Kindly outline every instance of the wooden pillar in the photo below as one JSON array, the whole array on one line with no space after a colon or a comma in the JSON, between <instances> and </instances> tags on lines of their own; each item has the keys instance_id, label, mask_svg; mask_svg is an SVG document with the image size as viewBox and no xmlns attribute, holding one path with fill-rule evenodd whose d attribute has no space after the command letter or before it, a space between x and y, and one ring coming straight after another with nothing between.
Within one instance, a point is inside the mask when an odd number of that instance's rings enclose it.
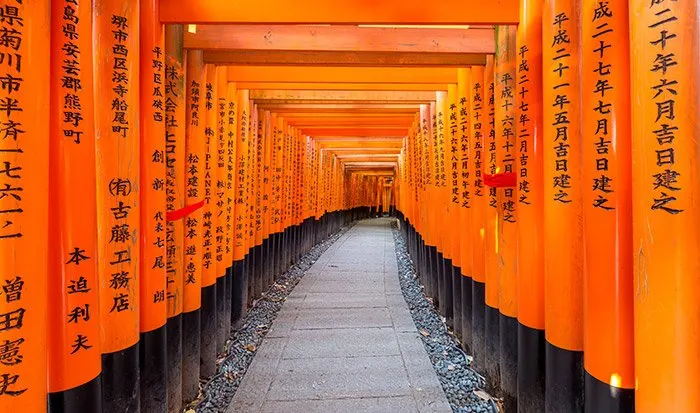
<instances>
[{"instance_id":1,"label":"wooden pillar","mask_svg":"<svg viewBox=\"0 0 700 413\"><path fill-rule=\"evenodd\" d=\"M0 220L3 224L0 233L0 349L2 355L0 369L0 410L5 412L22 411L28 413L45 412L47 404L47 345L54 345L47 342L47 295L49 191L49 156L50 122L49 95L50 81L49 70L51 47L48 36L43 35L51 25L49 1L39 1L30 5L19 2L5 2L4 17L0 25L7 37L0 47L0 54L3 58L0 76L2 109L0 116ZM61 291L51 295L61 297L65 293Z\"/></svg>"},{"instance_id":2,"label":"wooden pillar","mask_svg":"<svg viewBox=\"0 0 700 413\"><path fill-rule=\"evenodd\" d=\"M474 172L471 163L475 161L470 146L470 141L474 139L474 131L472 127L472 113L470 105L470 98L472 83L472 73L470 68L458 68L457 94L455 103L456 121L456 140L459 166L457 176L456 196L458 201L459 219L459 250L461 266L460 271L460 300L461 323L459 327L461 335L462 346L467 353L473 354L472 339L472 295L473 255L472 222L473 206L475 189L471 180Z\"/></svg>"},{"instance_id":3,"label":"wooden pillar","mask_svg":"<svg viewBox=\"0 0 700 413\"><path fill-rule=\"evenodd\" d=\"M700 70L698 60L698 22L700 18L697 1L630 1L631 94L634 98L632 113L633 274L636 411L643 413L662 411L686 413L700 410L700 393L696 391L700 382L700 360L697 356L700 345L700 313L697 308L700 295L700 280L697 276L700 265L700 210L698 165Z\"/></svg>"},{"instance_id":4,"label":"wooden pillar","mask_svg":"<svg viewBox=\"0 0 700 413\"><path fill-rule=\"evenodd\" d=\"M200 161L202 178L200 182L202 186L204 205L202 209L202 232L201 269L202 275L201 298L200 349L200 375L206 377L212 376L216 370L216 360L217 350L216 346L217 324L217 269L215 257L216 242L215 237L215 217L219 212L216 202L217 162L218 139L217 132L217 111L218 93L216 67L212 65L205 65L205 82L200 88L200 123L204 122L203 138L204 142L204 157Z\"/></svg>"},{"instance_id":5,"label":"wooden pillar","mask_svg":"<svg viewBox=\"0 0 700 413\"><path fill-rule=\"evenodd\" d=\"M97 213L93 90L93 77L92 6L91 2L53 1L51 11L51 64L43 69L50 73L50 111L49 170L50 178L48 198L52 203L48 218L49 261L48 280L48 336L53 338L48 344L48 372L49 410L67 412L102 411L101 378L100 327L97 236ZM17 308L4 317L7 327L24 325L23 315L30 312ZM12 53L3 63L17 71L27 67L27 57ZM8 160L3 160L2 179L19 179L21 170ZM10 391L22 391L22 382L9 382L12 377L7 375ZM10 235L18 233L16 228L7 226L2 233L10 229ZM13 114L8 103L7 113ZM16 22L16 29L23 27Z\"/></svg>"},{"instance_id":6,"label":"wooden pillar","mask_svg":"<svg viewBox=\"0 0 700 413\"><path fill-rule=\"evenodd\" d=\"M138 396L139 382L139 276L140 248L134 247L140 238L140 183L139 74L139 7L137 1L99 0L93 9L93 39L95 46L94 68L95 78L95 119L96 143L98 240L101 341L103 380L102 384L103 410L109 412L139 409L140 401Z\"/></svg>"},{"instance_id":7,"label":"wooden pillar","mask_svg":"<svg viewBox=\"0 0 700 413\"><path fill-rule=\"evenodd\" d=\"M509 411L517 409L517 362L518 358L517 341L517 262L517 199L515 187L497 188L498 232L497 238L499 311L499 346L501 385L505 407ZM497 48L494 79L495 93L495 117L497 170L503 173L515 173L517 156L515 107L516 26L496 26Z\"/></svg>"},{"instance_id":8,"label":"wooden pillar","mask_svg":"<svg viewBox=\"0 0 700 413\"><path fill-rule=\"evenodd\" d=\"M484 66L472 66L471 71L471 85L469 91L469 106L471 118L471 128L473 132L470 137L469 146L469 183L472 188L471 217L471 231L468 235L471 240L472 249L471 253L472 267L472 317L471 321L472 341L472 350L477 368L484 370L486 364L485 353L485 316L486 312L485 291L485 218L487 189L484 185L483 179L485 163L487 154L484 148L485 137L488 136L488 111L487 90L484 81Z\"/></svg>"},{"instance_id":9,"label":"wooden pillar","mask_svg":"<svg viewBox=\"0 0 700 413\"><path fill-rule=\"evenodd\" d=\"M486 207L484 215L485 239L484 243L485 269L485 356L485 370L487 378L495 388L500 387L499 348L499 330L498 255L498 210L497 187L485 187L485 195ZM484 73L485 109L484 148L485 154L484 173L491 175L498 173L497 156L495 105L494 56L488 56Z\"/></svg>"},{"instance_id":10,"label":"wooden pillar","mask_svg":"<svg viewBox=\"0 0 700 413\"><path fill-rule=\"evenodd\" d=\"M246 269L245 219L246 195L245 188L247 164L248 142L247 118L249 109L248 102L249 90L235 90L229 83L229 92L235 92L235 103L234 113L235 119L231 129L235 136L235 149L236 153L234 171L235 180L234 185L234 227L233 234L234 260L232 294L232 324L233 328L239 328L247 306L248 296L248 273Z\"/></svg>"},{"instance_id":11,"label":"wooden pillar","mask_svg":"<svg viewBox=\"0 0 700 413\"><path fill-rule=\"evenodd\" d=\"M217 211L215 217L215 258L217 270L216 292L217 304L217 351L223 350L231 328L231 296L233 252L232 240L233 234L233 192L235 148L235 142L230 136L231 132L228 127L229 113L228 108L231 104L225 67L219 65L216 69L217 83L217 132L216 169L216 187L214 192Z\"/></svg>"},{"instance_id":12,"label":"wooden pillar","mask_svg":"<svg viewBox=\"0 0 700 413\"><path fill-rule=\"evenodd\" d=\"M629 31L627 2L602 3L598 1L586 0L582 4L582 153L582 165L585 250L584 297L585 411L590 412L634 412L634 373L632 251L632 187L629 58Z\"/></svg>"},{"instance_id":13,"label":"wooden pillar","mask_svg":"<svg viewBox=\"0 0 700 413\"><path fill-rule=\"evenodd\" d=\"M461 225L461 211L459 191L460 191L461 155L458 131L459 127L458 90L457 84L449 84L448 89L448 95L445 118L446 148L445 160L448 167L446 176L448 195L447 200L449 211L446 224L449 231L452 260L452 269L448 268L448 287L451 291L452 301L453 329L458 338L462 340L462 268L460 240L462 232Z\"/></svg>"},{"instance_id":14,"label":"wooden pillar","mask_svg":"<svg viewBox=\"0 0 700 413\"><path fill-rule=\"evenodd\" d=\"M517 67L515 95L516 100L517 160L515 169L518 181L517 196L518 221L517 282L518 324L518 404L520 411L544 411L545 383L545 325L544 306L543 201L543 181L542 88L542 2L538 0L522 0L520 6L520 23L518 27L516 53Z\"/></svg>"},{"instance_id":15,"label":"wooden pillar","mask_svg":"<svg viewBox=\"0 0 700 413\"><path fill-rule=\"evenodd\" d=\"M183 37L183 25L166 25L165 30L165 121L166 125L165 142L166 166L166 211L171 214L181 211L185 204L185 89ZM183 294L184 228L182 219L169 219L166 215L166 269L167 283L166 298L168 313L168 320L166 325L167 343L167 389L168 411L180 410L182 406L182 328Z\"/></svg>"},{"instance_id":16,"label":"wooden pillar","mask_svg":"<svg viewBox=\"0 0 700 413\"><path fill-rule=\"evenodd\" d=\"M139 264L140 312L139 364L141 407L142 411L162 413L167 412L166 366L167 358L166 322L167 318L166 293L166 194L165 115L165 92L164 29L158 19L158 1L140 1L140 124L140 231L139 246L141 251Z\"/></svg>"},{"instance_id":17,"label":"wooden pillar","mask_svg":"<svg viewBox=\"0 0 700 413\"><path fill-rule=\"evenodd\" d=\"M581 196L584 183L581 179L580 70L579 0L546 0L543 9L543 127L544 203L545 288L546 359L546 411L551 412L577 412L583 410L583 256L584 252L582 216L583 212Z\"/></svg>"}]
</instances>

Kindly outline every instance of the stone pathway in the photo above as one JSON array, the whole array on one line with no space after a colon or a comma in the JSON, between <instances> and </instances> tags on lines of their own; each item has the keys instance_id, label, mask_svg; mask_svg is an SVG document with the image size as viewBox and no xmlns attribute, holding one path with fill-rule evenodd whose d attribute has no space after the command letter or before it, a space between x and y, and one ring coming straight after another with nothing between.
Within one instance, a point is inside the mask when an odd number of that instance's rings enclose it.
<instances>
[{"instance_id":1,"label":"stone pathway","mask_svg":"<svg viewBox=\"0 0 700 413\"><path fill-rule=\"evenodd\" d=\"M228 413L287 413L366 412L370 413L413 412L452 412L419 336L401 292L390 218L360 221L323 254L291 293L262 343L229 408Z\"/></svg>"}]
</instances>

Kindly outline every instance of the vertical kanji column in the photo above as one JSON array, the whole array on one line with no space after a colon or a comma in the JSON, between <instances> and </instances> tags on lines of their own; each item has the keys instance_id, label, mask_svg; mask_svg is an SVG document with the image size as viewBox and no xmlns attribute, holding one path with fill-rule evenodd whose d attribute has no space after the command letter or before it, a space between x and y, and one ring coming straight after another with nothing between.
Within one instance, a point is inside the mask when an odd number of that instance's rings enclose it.
<instances>
[{"instance_id":1,"label":"vertical kanji column","mask_svg":"<svg viewBox=\"0 0 700 413\"><path fill-rule=\"evenodd\" d=\"M227 331L227 335L234 323L233 314L236 304L240 298L236 296L236 292L234 289L235 263L236 259L235 252L235 239L237 231L235 220L236 185L237 173L236 165L237 159L237 123L238 95L235 83L229 82L226 85L226 117L225 121L226 149L226 194L228 207L226 211L228 221L230 228L225 229L225 237L230 248L226 257L230 265L230 269L228 277L227 288L229 316L229 328Z\"/></svg>"},{"instance_id":2,"label":"vertical kanji column","mask_svg":"<svg viewBox=\"0 0 700 413\"><path fill-rule=\"evenodd\" d=\"M0 314L0 405L3 412L23 411L27 413L38 413L47 410L47 343L47 304L48 236L49 198L49 93L50 79L48 69L51 50L48 36L43 35L51 25L49 1L38 1L29 5L21 1L8 1L0 6L0 26L3 32L3 40L0 44L0 177Z\"/></svg>"},{"instance_id":3,"label":"vertical kanji column","mask_svg":"<svg viewBox=\"0 0 700 413\"><path fill-rule=\"evenodd\" d=\"M469 109L472 134L469 141L469 183L472 188L471 217L471 231L467 235L471 240L472 281L471 292L472 311L471 315L472 351L477 368L484 369L485 365L485 316L486 312L485 293L485 223L486 202L487 190L484 186L483 178L486 153L484 147L485 134L488 130L487 105L483 66L472 66L471 71L471 85L469 91Z\"/></svg>"},{"instance_id":4,"label":"vertical kanji column","mask_svg":"<svg viewBox=\"0 0 700 413\"><path fill-rule=\"evenodd\" d=\"M456 116L458 125L456 135L459 158L459 171L457 175L458 184L456 194L458 200L459 220L459 252L461 264L460 269L460 297L461 325L454 328L459 328L464 350L473 355L472 340L472 300L473 248L472 229L474 189L472 179L473 169L471 164L474 160L469 146L474 134L472 127L472 114L470 106L470 90L472 86L472 73L470 68L458 68L457 96L455 104Z\"/></svg>"},{"instance_id":5,"label":"vertical kanji column","mask_svg":"<svg viewBox=\"0 0 700 413\"><path fill-rule=\"evenodd\" d=\"M517 410L517 313L518 309L517 296L517 226L518 222L516 207L517 199L515 187L508 186L497 189L498 231L497 239L499 311L499 350L501 385L506 410ZM515 110L515 65L516 53L515 48L516 26L496 26L497 53L495 57L496 63L494 79L495 91L495 116L497 173L515 174L517 156Z\"/></svg>"},{"instance_id":6,"label":"vertical kanji column","mask_svg":"<svg viewBox=\"0 0 700 413\"><path fill-rule=\"evenodd\" d=\"M137 1L98 0L93 9L95 55L94 60L95 86L95 120L96 142L98 240L101 342L103 377L103 408L104 412L133 411L139 410L139 355L138 351L139 329L139 298L140 226L140 182L139 75L139 6Z\"/></svg>"},{"instance_id":7,"label":"vertical kanji column","mask_svg":"<svg viewBox=\"0 0 700 413\"><path fill-rule=\"evenodd\" d=\"M139 362L141 406L142 411L162 413L167 412L166 368L167 356L166 324L167 318L166 291L166 209L165 107L164 29L158 19L158 2L154 0L140 2L140 146L140 206L141 212L139 241L141 250L139 266L140 274L140 317Z\"/></svg>"},{"instance_id":8,"label":"vertical kanji column","mask_svg":"<svg viewBox=\"0 0 700 413\"><path fill-rule=\"evenodd\" d=\"M166 273L167 279L166 300L168 312L167 331L167 383L168 411L180 410L182 406L182 327L184 264L184 230L182 217L173 216L185 207L185 103L183 31L182 25L166 25L165 30L165 101L164 109L166 125L165 142L166 164Z\"/></svg>"},{"instance_id":9,"label":"vertical kanji column","mask_svg":"<svg viewBox=\"0 0 700 413\"><path fill-rule=\"evenodd\" d=\"M48 369L49 410L67 412L102 411L100 333L99 288L97 273L97 216L93 82L92 2L66 0L52 2L51 17L51 63L48 69L36 68L50 72L50 116L49 197L53 207L49 209L48 332L52 339L48 346ZM20 307L0 319L9 328L23 325L26 312ZM16 179L23 170L3 160L0 177ZM17 53L11 53L3 63L18 70L28 63ZM21 383L8 375L6 384L11 391L21 391ZM14 19L15 31L20 29L18 21ZM9 105L3 112L13 114ZM12 19L5 18L4 25L8 25Z\"/></svg>"},{"instance_id":10,"label":"vertical kanji column","mask_svg":"<svg viewBox=\"0 0 700 413\"><path fill-rule=\"evenodd\" d=\"M498 234L499 230L497 188L493 187L487 187L485 197L486 205L484 215L484 225L485 231L484 244L485 276L485 370L487 378L496 389L500 386L499 359L499 325ZM484 114L484 174L492 175L498 173L497 156L495 105L495 87L494 72L495 68L494 57L489 54L484 72L484 85L485 103Z\"/></svg>"},{"instance_id":11,"label":"vertical kanji column","mask_svg":"<svg viewBox=\"0 0 700 413\"><path fill-rule=\"evenodd\" d=\"M236 328L240 327L240 323L245 314L248 298L248 277L246 257L246 242L245 238L246 232L246 179L248 155L248 119L249 103L248 98L249 90L238 90L236 94L237 102L235 106L233 130L236 136L235 145L236 156L234 172L235 178L234 188L235 194L234 201L235 205L234 212L234 236L233 240L234 250L234 260L232 292L232 325Z\"/></svg>"},{"instance_id":12,"label":"vertical kanji column","mask_svg":"<svg viewBox=\"0 0 700 413\"><path fill-rule=\"evenodd\" d=\"M214 239L214 260L216 267L217 340L216 345L217 352L223 350L230 331L230 306L231 302L230 285L233 258L232 257L232 235L233 229L232 220L233 198L233 160L235 153L233 146L234 142L230 140L231 148L229 148L229 139L227 133L227 109L228 105L226 67L219 65L216 69L216 108L217 114L215 164L216 172L212 172L216 178L213 190L213 201L215 205L215 211L212 218Z\"/></svg>"},{"instance_id":13,"label":"vertical kanji column","mask_svg":"<svg viewBox=\"0 0 700 413\"><path fill-rule=\"evenodd\" d=\"M201 122L204 122L204 139L205 149L203 161L203 196L204 204L202 214L202 260L201 269L202 273L200 338L201 342L200 357L200 374L205 377L211 376L216 372L217 308L217 267L215 258L216 248L215 232L216 216L219 210L216 204L217 160L218 145L217 124L217 109L218 95L216 65L205 65L205 71L206 77L204 85L200 90L203 95L203 107L200 105Z\"/></svg>"},{"instance_id":14,"label":"vertical kanji column","mask_svg":"<svg viewBox=\"0 0 700 413\"><path fill-rule=\"evenodd\" d=\"M700 297L700 253L700 176L698 172L700 129L698 117L700 105L698 27L699 13L697 1L630 1L630 22L632 121L633 209L633 272L636 411L643 413L664 411L686 413L700 411L700 359L697 352L700 347L700 313L697 308Z\"/></svg>"},{"instance_id":15,"label":"vertical kanji column","mask_svg":"<svg viewBox=\"0 0 700 413\"><path fill-rule=\"evenodd\" d=\"M192 401L198 394L200 356L202 261L203 207L205 203L204 174L205 168L206 140L204 132L206 119L204 94L206 78L201 50L188 50L186 57L185 95L186 121L185 150L185 212L182 217L184 222L183 301L182 331L183 359L183 404Z\"/></svg>"},{"instance_id":16,"label":"vertical kanji column","mask_svg":"<svg viewBox=\"0 0 700 413\"><path fill-rule=\"evenodd\" d=\"M458 90L457 84L449 84L448 89L448 98L446 105L445 125L447 150L445 155L448 166L446 179L448 192L449 217L447 222L452 252L452 264L449 270L448 282L452 297L453 330L461 341L462 337L462 295L462 266L460 242L462 230L461 225L461 210L459 192L462 156L459 146L459 137L458 133L459 127ZM448 225L455 222L457 225Z\"/></svg>"},{"instance_id":17,"label":"vertical kanji column","mask_svg":"<svg viewBox=\"0 0 700 413\"><path fill-rule=\"evenodd\" d=\"M544 259L543 250L543 186L542 83L542 2L538 0L522 0L520 4L520 23L518 27L516 53L517 65L515 95L516 100L517 160L515 169L518 181L517 196L518 221L517 280L518 324L518 404L520 411L544 412L545 378Z\"/></svg>"},{"instance_id":18,"label":"vertical kanji column","mask_svg":"<svg viewBox=\"0 0 700 413\"><path fill-rule=\"evenodd\" d=\"M582 4L582 80L581 84L582 104L582 165L585 254L584 277L584 330L585 408L587 412L634 412L634 347L632 261L632 187L629 58L629 40L628 7L626 2L604 2L597 0L585 0Z\"/></svg>"},{"instance_id":19,"label":"vertical kanji column","mask_svg":"<svg viewBox=\"0 0 700 413\"><path fill-rule=\"evenodd\" d=\"M580 66L579 0L546 0L543 7L543 149L545 279L546 370L546 411L551 412L576 412L583 410L583 256L584 252L581 196L584 184L581 179Z\"/></svg>"}]
</instances>

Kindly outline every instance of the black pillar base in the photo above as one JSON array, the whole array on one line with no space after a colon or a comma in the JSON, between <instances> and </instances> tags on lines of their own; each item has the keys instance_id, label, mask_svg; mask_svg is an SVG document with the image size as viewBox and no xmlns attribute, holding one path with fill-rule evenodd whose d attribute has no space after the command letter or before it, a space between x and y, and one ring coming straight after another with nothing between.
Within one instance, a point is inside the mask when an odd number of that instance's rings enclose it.
<instances>
[{"instance_id":1,"label":"black pillar base","mask_svg":"<svg viewBox=\"0 0 700 413\"><path fill-rule=\"evenodd\" d=\"M500 357L499 352L500 346L499 331L500 333L499 322L500 314L498 309L485 305L486 312L485 313L485 375L489 383L492 390L498 391L501 385L500 376Z\"/></svg>"},{"instance_id":2,"label":"black pillar base","mask_svg":"<svg viewBox=\"0 0 700 413\"><path fill-rule=\"evenodd\" d=\"M199 392L200 362L200 352L201 348L200 333L201 326L200 309L188 312L182 314L182 324L183 330L182 341L183 345L182 352L182 392L183 406L196 398Z\"/></svg>"},{"instance_id":3,"label":"black pillar base","mask_svg":"<svg viewBox=\"0 0 700 413\"><path fill-rule=\"evenodd\" d=\"M200 330L200 375L203 377L209 377L215 374L216 368L217 342L217 286L216 283L212 285L203 287L201 291L201 307Z\"/></svg>"},{"instance_id":4,"label":"black pillar base","mask_svg":"<svg viewBox=\"0 0 700 413\"><path fill-rule=\"evenodd\" d=\"M521 412L545 412L545 337L544 330L534 329L519 323L518 326L518 405Z\"/></svg>"},{"instance_id":5,"label":"black pillar base","mask_svg":"<svg viewBox=\"0 0 700 413\"><path fill-rule=\"evenodd\" d=\"M182 314L179 314L168 319L166 324L167 348L167 384L168 412L180 411L182 407Z\"/></svg>"},{"instance_id":6,"label":"black pillar base","mask_svg":"<svg viewBox=\"0 0 700 413\"><path fill-rule=\"evenodd\" d=\"M473 348L473 332L472 327L473 323L472 316L473 318L472 306L473 300L472 293L472 287L473 281L470 277L462 276L461 287L461 298L462 302L461 307L461 311L462 315L461 320L461 330L462 336L461 340L463 348L467 354L472 354L474 357Z\"/></svg>"},{"instance_id":7,"label":"black pillar base","mask_svg":"<svg viewBox=\"0 0 700 413\"><path fill-rule=\"evenodd\" d=\"M139 412L140 404L139 345L140 344L136 343L131 346L119 351L102 355L102 381L103 413Z\"/></svg>"},{"instance_id":8,"label":"black pillar base","mask_svg":"<svg viewBox=\"0 0 700 413\"><path fill-rule=\"evenodd\" d=\"M248 277L246 265L246 260L244 259L233 262L233 271L231 287L231 295L232 299L231 306L231 325L233 329L238 329L241 327L243 319L246 313L248 296Z\"/></svg>"},{"instance_id":9,"label":"black pillar base","mask_svg":"<svg viewBox=\"0 0 700 413\"><path fill-rule=\"evenodd\" d=\"M48 413L102 413L102 391L101 374L97 377L79 386L59 392L48 393Z\"/></svg>"},{"instance_id":10,"label":"black pillar base","mask_svg":"<svg viewBox=\"0 0 700 413\"><path fill-rule=\"evenodd\" d=\"M545 348L546 360L545 387L545 409L547 413L560 413L583 412L584 406L583 351L572 351L557 347L546 341Z\"/></svg>"},{"instance_id":11,"label":"black pillar base","mask_svg":"<svg viewBox=\"0 0 700 413\"><path fill-rule=\"evenodd\" d=\"M609 384L599 380L585 371L585 413L633 413L635 410L635 396L634 389L613 387Z\"/></svg>"},{"instance_id":12,"label":"black pillar base","mask_svg":"<svg viewBox=\"0 0 700 413\"><path fill-rule=\"evenodd\" d=\"M472 279L472 353L474 356L474 362L478 369L485 370L486 362L485 352L486 332L486 323L485 316L486 312L485 297L485 283L477 281Z\"/></svg>"},{"instance_id":13,"label":"black pillar base","mask_svg":"<svg viewBox=\"0 0 700 413\"><path fill-rule=\"evenodd\" d=\"M504 405L506 411L517 411L518 404L517 399L518 343L518 323L516 318L505 315L501 313L499 316L499 349L501 388Z\"/></svg>"},{"instance_id":14,"label":"black pillar base","mask_svg":"<svg viewBox=\"0 0 700 413\"><path fill-rule=\"evenodd\" d=\"M453 321L453 332L460 341L462 340L462 299L461 295L462 291L462 283L461 268L452 265L451 272L452 307Z\"/></svg>"},{"instance_id":15,"label":"black pillar base","mask_svg":"<svg viewBox=\"0 0 700 413\"><path fill-rule=\"evenodd\" d=\"M159 328L148 332L144 332L140 333L139 348L140 392L141 400L140 407L142 412L167 413L167 365L167 353L166 326L165 324Z\"/></svg>"}]
</instances>

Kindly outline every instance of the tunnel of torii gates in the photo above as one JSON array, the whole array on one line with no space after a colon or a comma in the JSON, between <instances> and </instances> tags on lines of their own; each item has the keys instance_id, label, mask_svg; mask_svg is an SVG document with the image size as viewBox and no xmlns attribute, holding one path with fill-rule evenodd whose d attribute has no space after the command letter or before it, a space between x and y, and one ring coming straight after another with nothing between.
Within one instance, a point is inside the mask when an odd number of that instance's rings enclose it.
<instances>
[{"instance_id":1,"label":"tunnel of torii gates","mask_svg":"<svg viewBox=\"0 0 700 413\"><path fill-rule=\"evenodd\" d=\"M532 412L700 412L700 124L698 0L636 0L348 1L82 0L2 0L0 10L0 412L176 412L197 396L199 377L214 375L216 356L253 301L303 252L347 222L386 211L397 216L423 286L509 411Z\"/></svg>"}]
</instances>

